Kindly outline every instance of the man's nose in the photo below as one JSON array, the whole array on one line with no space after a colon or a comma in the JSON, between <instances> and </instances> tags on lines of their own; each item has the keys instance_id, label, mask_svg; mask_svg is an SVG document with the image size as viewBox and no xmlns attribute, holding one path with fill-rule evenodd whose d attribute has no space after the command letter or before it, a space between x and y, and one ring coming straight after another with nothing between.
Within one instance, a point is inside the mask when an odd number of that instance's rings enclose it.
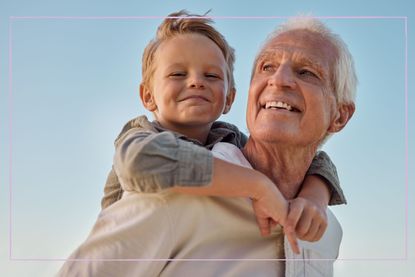
<instances>
[{"instance_id":1,"label":"man's nose","mask_svg":"<svg viewBox=\"0 0 415 277\"><path fill-rule=\"evenodd\" d=\"M280 88L288 88L292 89L294 88L296 84L295 79L295 74L292 68L289 64L280 64L274 73L270 78L268 83L270 86L274 86Z\"/></svg>"}]
</instances>

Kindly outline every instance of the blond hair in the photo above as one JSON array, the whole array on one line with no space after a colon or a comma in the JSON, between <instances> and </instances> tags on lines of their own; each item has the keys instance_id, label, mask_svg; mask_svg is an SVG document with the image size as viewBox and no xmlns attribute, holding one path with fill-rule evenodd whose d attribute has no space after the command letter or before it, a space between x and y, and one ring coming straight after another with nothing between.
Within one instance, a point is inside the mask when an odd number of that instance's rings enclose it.
<instances>
[{"instance_id":1,"label":"blond hair","mask_svg":"<svg viewBox=\"0 0 415 277\"><path fill-rule=\"evenodd\" d=\"M146 86L150 86L155 69L155 54L162 43L176 36L183 34L200 34L212 40L220 49L226 61L227 67L228 93L231 89L235 89L235 86L233 74L235 57L234 50L227 42L223 35L221 34L211 25L214 21L204 16L193 14L189 14L185 9L178 12L169 14L159 26L155 38L149 42L144 51L142 58L142 83Z\"/></svg>"}]
</instances>

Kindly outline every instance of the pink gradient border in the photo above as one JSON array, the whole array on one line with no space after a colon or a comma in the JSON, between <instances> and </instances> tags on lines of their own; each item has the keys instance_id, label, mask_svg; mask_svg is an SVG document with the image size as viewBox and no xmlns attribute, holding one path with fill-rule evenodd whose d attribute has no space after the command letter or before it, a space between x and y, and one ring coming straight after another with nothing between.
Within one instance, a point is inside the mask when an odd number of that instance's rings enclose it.
<instances>
[{"instance_id":1,"label":"pink gradient border","mask_svg":"<svg viewBox=\"0 0 415 277\"><path fill-rule=\"evenodd\" d=\"M12 60L12 23L16 20L127 20L150 19L163 19L167 16L9 16L9 68L8 66L9 74L9 135L9 261L32 261L36 262L51 261L77 261L81 262L94 261L124 261L129 262L174 261L236 261L302 261L305 259L80 259L58 258L13 258L12 253L12 184L12 109L13 105L12 90L13 73ZM404 239L405 243L404 250L404 256L400 258L343 258L335 259L335 261L408 261L408 225L409 203L409 165L408 161L409 157L408 136L408 27L408 16L311 16L318 19L400 19L404 20L405 54L405 216ZM266 19L287 19L293 16L210 16L205 18L218 19L257 19L261 20ZM312 261L326 261L334 259L306 259Z\"/></svg>"}]
</instances>

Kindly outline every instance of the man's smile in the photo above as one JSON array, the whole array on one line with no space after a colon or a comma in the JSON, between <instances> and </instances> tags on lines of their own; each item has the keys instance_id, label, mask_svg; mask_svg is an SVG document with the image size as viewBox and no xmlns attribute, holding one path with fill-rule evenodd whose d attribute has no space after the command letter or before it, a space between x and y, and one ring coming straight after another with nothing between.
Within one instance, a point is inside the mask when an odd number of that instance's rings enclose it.
<instances>
[{"instance_id":1,"label":"man's smile","mask_svg":"<svg viewBox=\"0 0 415 277\"><path fill-rule=\"evenodd\" d=\"M299 113L302 111L290 102L282 100L267 100L262 103L261 106L262 109L271 110L286 110L286 111Z\"/></svg>"}]
</instances>

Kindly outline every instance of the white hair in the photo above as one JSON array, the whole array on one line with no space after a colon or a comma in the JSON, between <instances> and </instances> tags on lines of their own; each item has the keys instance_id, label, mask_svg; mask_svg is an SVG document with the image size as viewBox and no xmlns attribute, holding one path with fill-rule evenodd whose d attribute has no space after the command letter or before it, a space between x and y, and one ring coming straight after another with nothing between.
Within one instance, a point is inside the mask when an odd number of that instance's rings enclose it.
<instances>
[{"instance_id":1,"label":"white hair","mask_svg":"<svg viewBox=\"0 0 415 277\"><path fill-rule=\"evenodd\" d=\"M307 30L320 35L331 43L337 50L338 54L333 74L331 75L333 79L331 81L334 87L334 92L337 103L344 104L354 103L356 95L357 79L353 58L349 51L347 46L343 40L336 34L331 31L322 21L310 16L299 16L297 17L293 17L282 24L268 36L263 45L265 46L271 40L284 33L295 30ZM254 63L254 68L255 68L257 61L258 55ZM264 47L262 47L259 53L261 53Z\"/></svg>"}]
</instances>

